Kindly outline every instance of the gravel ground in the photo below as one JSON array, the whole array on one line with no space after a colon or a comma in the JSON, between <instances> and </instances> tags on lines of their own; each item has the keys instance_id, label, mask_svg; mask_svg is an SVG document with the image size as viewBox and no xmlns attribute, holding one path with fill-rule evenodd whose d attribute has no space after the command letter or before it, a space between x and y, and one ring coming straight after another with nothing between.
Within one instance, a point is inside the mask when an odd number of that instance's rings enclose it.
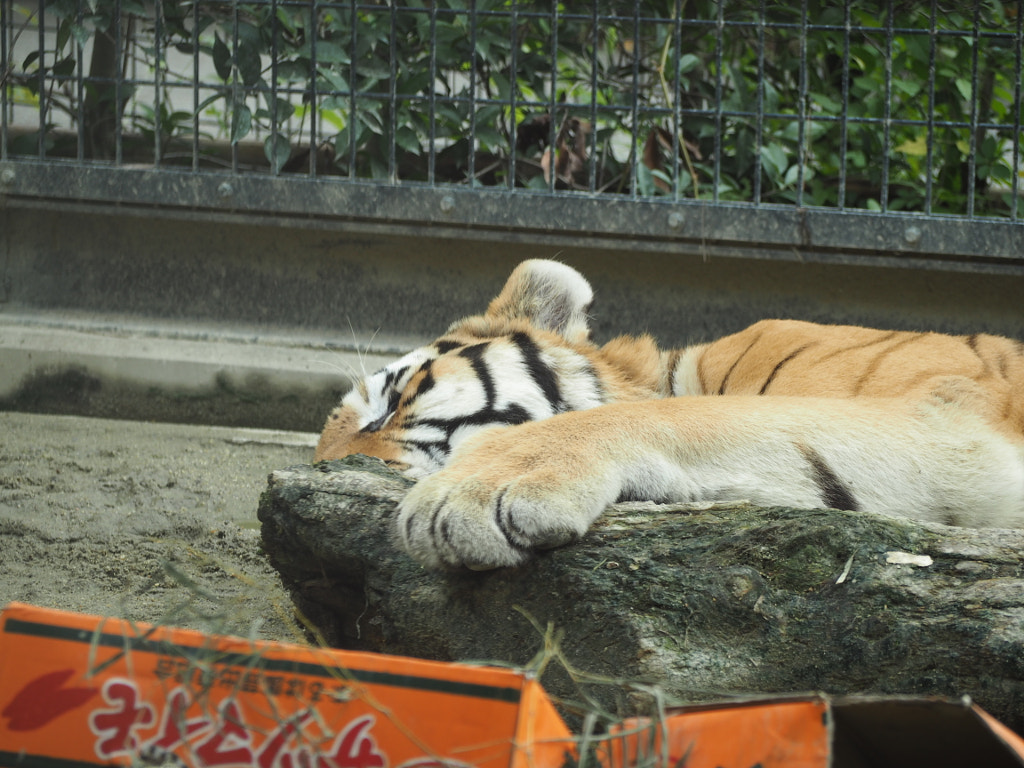
<instances>
[{"instance_id":1,"label":"gravel ground","mask_svg":"<svg viewBox=\"0 0 1024 768\"><path fill-rule=\"evenodd\" d=\"M311 460L315 435L292 433L0 412L0 605L16 600L47 607L268 639L297 640L299 636L291 617L291 603L261 552L256 508L269 471Z\"/></svg>"}]
</instances>

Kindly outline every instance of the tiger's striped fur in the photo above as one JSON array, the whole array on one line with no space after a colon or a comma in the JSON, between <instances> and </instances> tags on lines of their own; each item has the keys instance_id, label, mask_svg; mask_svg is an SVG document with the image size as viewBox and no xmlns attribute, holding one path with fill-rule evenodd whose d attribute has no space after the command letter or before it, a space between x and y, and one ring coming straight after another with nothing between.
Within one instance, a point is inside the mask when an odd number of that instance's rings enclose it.
<instances>
[{"instance_id":1,"label":"tiger's striped fur","mask_svg":"<svg viewBox=\"0 0 1024 768\"><path fill-rule=\"evenodd\" d=\"M1024 527L1024 344L984 333L962 337L770 319L711 343L662 352L650 337L621 337L599 347L590 342L586 313L593 296L589 284L577 271L556 262L535 260L522 263L484 314L458 321L440 338L361 381L328 418L315 457L319 460L360 453L376 456L421 479L400 506L399 533L408 550L427 565L485 568L520 564L536 549L561 545L581 535L608 504L622 498L686 501L747 499L756 503L871 511L957 525Z\"/></svg>"}]
</instances>

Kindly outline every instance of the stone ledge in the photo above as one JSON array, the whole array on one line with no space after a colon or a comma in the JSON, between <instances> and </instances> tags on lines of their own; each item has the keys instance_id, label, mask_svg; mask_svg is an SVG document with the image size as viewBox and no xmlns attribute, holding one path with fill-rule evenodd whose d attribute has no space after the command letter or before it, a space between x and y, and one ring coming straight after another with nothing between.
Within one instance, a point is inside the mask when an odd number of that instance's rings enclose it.
<instances>
[{"instance_id":1,"label":"stone ledge","mask_svg":"<svg viewBox=\"0 0 1024 768\"><path fill-rule=\"evenodd\" d=\"M445 660L481 659L527 664L546 642L541 629L550 623L562 633L561 647L574 668L611 678L656 681L674 698L690 702L740 695L788 692L967 695L1012 728L1024 731L1024 531L950 528L860 513L756 507L748 504L697 506L618 505L578 544L544 553L524 567L484 573L440 573L424 570L396 547L391 536L395 508L410 483L374 460L352 456L344 461L292 467L272 474L259 508L264 546L299 607L330 643L338 646ZM637 704L615 686L581 687L563 670L551 664L543 679L546 689L565 700L593 695L611 710L628 711Z\"/></svg>"}]
</instances>

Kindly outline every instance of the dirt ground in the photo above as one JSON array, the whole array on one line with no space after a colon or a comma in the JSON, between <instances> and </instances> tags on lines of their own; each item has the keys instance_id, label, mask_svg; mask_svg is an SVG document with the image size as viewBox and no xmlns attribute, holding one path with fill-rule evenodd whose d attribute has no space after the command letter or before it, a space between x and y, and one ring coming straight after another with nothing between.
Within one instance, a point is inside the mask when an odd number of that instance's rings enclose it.
<instances>
[{"instance_id":1,"label":"dirt ground","mask_svg":"<svg viewBox=\"0 0 1024 768\"><path fill-rule=\"evenodd\" d=\"M0 412L0 606L14 600L49 607L267 639L300 640L291 616L291 604L276 575L261 554L256 508L269 471L311 460L315 435Z\"/></svg>"}]
</instances>

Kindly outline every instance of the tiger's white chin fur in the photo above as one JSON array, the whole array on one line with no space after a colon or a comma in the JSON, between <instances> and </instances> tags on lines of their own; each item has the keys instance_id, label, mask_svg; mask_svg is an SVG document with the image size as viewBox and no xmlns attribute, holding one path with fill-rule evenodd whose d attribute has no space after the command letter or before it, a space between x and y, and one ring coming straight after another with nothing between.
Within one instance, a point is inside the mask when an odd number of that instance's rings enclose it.
<instances>
[{"instance_id":1,"label":"tiger's white chin fur","mask_svg":"<svg viewBox=\"0 0 1024 768\"><path fill-rule=\"evenodd\" d=\"M615 339L602 347L590 343L586 313L593 294L585 279L567 265L538 260L521 263L484 314L456 322L434 344L418 349L362 381L330 416L321 437L317 460L364 452L391 462L418 481L399 507L398 532L405 549L427 566L482 569L523 564L536 552L581 538L608 504L624 497L669 501L749 500L757 504L851 509L956 525L1024 527L1024 344L991 335L961 337L767 320L724 339L675 351L660 351L649 337Z\"/></svg>"}]
</instances>

